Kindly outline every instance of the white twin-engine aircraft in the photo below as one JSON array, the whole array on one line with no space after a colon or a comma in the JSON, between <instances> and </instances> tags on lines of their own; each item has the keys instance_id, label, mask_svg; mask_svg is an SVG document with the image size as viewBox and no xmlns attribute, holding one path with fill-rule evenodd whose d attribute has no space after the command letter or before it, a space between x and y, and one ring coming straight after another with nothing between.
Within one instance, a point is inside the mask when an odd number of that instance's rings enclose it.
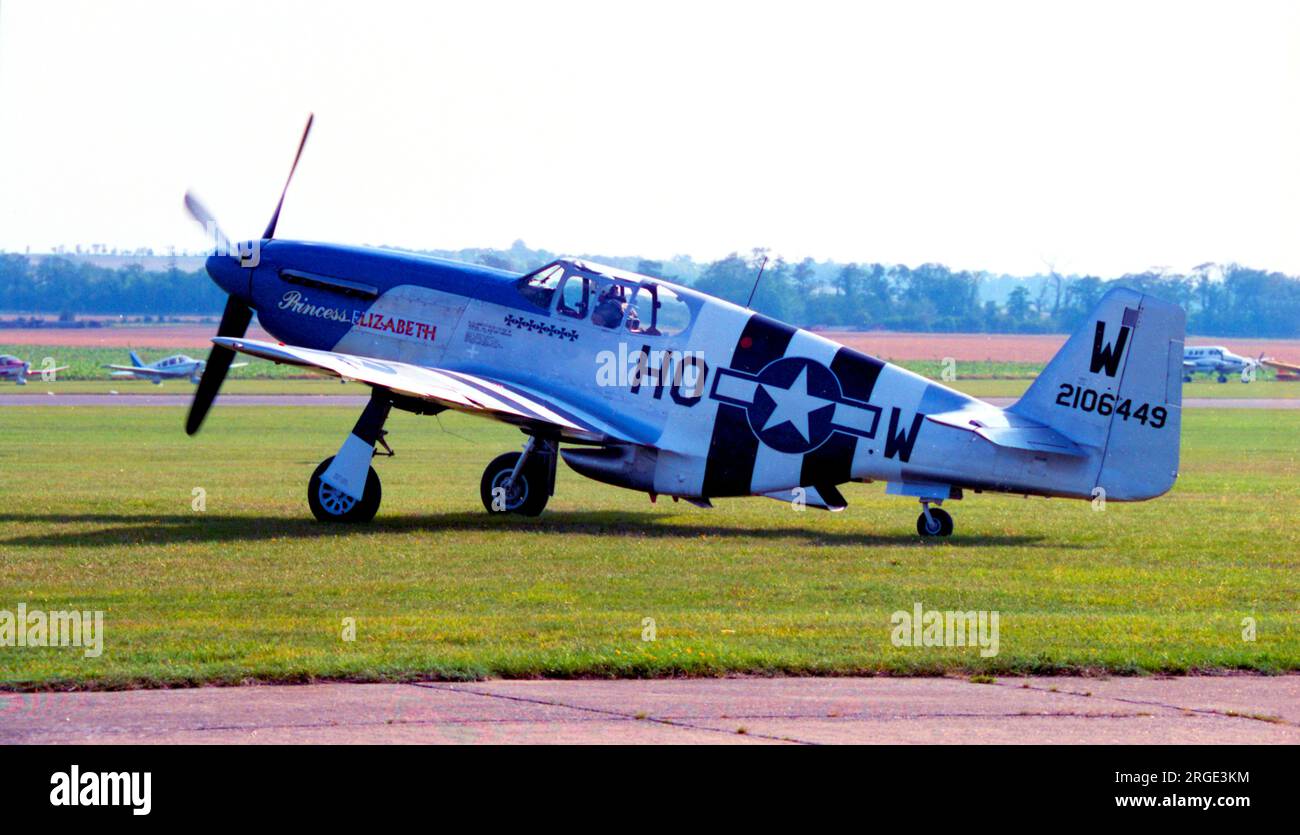
<instances>
[{"instance_id":1,"label":"white twin-engine aircraft","mask_svg":"<svg viewBox=\"0 0 1300 835\"><path fill-rule=\"evenodd\" d=\"M1189 346L1185 348L1183 366L1184 382L1191 382L1195 373L1204 373L1216 375L1219 383L1226 383L1229 374L1238 375L1244 384L1253 381L1256 371L1266 360L1262 353L1257 359L1238 355L1221 346Z\"/></svg>"},{"instance_id":2,"label":"white twin-engine aircraft","mask_svg":"<svg viewBox=\"0 0 1300 835\"><path fill-rule=\"evenodd\" d=\"M320 521L370 521L380 505L380 480L371 463L391 407L429 415L451 408L517 425L527 437L522 451L503 454L487 465L479 490L487 511L540 515L554 490L557 461L597 481L704 505L720 497L763 496L839 511L847 505L838 487L847 482L887 481L887 492L920 500L919 535L951 535L953 519L938 506L972 491L1127 501L1151 499L1169 491L1178 473L1185 314L1178 306L1129 289L1112 289L1016 404L1002 409L816 335L683 286L582 261L559 260L525 275L396 252L273 239L284 193L261 240L233 246L223 237L205 269L230 296L187 422L188 433L197 432L236 351L371 385L371 400L336 454L322 461L308 481L308 503ZM253 310L278 343L243 338ZM207 209L187 194L189 212L211 231L217 229Z\"/></svg>"}]
</instances>

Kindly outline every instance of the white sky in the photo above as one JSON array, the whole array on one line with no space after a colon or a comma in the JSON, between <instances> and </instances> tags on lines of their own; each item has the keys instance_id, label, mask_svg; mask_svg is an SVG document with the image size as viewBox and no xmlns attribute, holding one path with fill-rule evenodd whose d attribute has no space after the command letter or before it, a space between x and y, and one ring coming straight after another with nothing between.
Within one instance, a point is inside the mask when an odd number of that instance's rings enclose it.
<instances>
[{"instance_id":1,"label":"white sky","mask_svg":"<svg viewBox=\"0 0 1300 835\"><path fill-rule=\"evenodd\" d=\"M516 238L560 252L710 259L762 244L787 257L921 263L1029 274L1052 262L1061 270L1113 275L1158 265L1183 269L1211 259L1300 272L1300 3L1097 2L949 3L498 2L417 4L51 2L0 0L0 249L42 251L59 244L201 248L206 241L181 210L182 193L193 186L236 239L257 236L270 216L308 110L318 118L279 225L279 237L434 248L508 245Z\"/></svg>"}]
</instances>

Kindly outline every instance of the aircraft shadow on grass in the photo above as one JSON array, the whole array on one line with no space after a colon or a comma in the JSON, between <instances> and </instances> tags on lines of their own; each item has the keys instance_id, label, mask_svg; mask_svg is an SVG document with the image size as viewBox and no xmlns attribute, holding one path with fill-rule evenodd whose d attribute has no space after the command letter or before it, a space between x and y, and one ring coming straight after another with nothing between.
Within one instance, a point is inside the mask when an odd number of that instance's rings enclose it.
<instances>
[{"instance_id":1,"label":"aircraft shadow on grass","mask_svg":"<svg viewBox=\"0 0 1300 835\"><path fill-rule=\"evenodd\" d=\"M0 540L0 545L15 547L97 547L194 543L250 542L288 538L307 539L359 535L369 538L387 533L490 532L546 533L553 535L603 535L613 537L628 535L660 540L698 540L702 537L730 540L750 539L764 542L799 537L816 546L919 546L926 544L916 534L841 532L809 527L748 528L676 523L663 515L641 512L595 511L551 511L544 519L524 520L514 515L497 517L470 512L402 516L377 519L372 526L328 525L309 519L262 516L222 516L202 514L115 514L111 513L57 514L0 513L0 523L44 524L56 526L98 523L108 526L92 530L62 531L16 536ZM1051 541L1035 535L987 535L944 541L944 547L958 549L1005 546L1024 546L1070 549L1080 546Z\"/></svg>"}]
</instances>

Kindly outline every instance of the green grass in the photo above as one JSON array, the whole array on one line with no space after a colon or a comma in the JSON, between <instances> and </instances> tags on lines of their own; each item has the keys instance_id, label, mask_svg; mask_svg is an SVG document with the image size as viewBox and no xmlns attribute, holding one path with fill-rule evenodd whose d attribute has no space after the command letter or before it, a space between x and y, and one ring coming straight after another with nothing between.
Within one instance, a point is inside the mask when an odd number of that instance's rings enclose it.
<instances>
[{"instance_id":1,"label":"green grass","mask_svg":"<svg viewBox=\"0 0 1300 835\"><path fill-rule=\"evenodd\" d=\"M943 362L927 360L890 360L896 364L922 375L938 380L942 379L944 371L950 371L959 378L987 380L1030 380L1040 373L1044 363L1003 361L965 361L955 362L951 367Z\"/></svg>"},{"instance_id":2,"label":"green grass","mask_svg":"<svg viewBox=\"0 0 1300 835\"><path fill-rule=\"evenodd\" d=\"M516 431L473 418L394 416L389 426L398 457L379 461L385 500L375 525L357 530L317 525L305 507L305 480L317 462L336 448L356 417L353 409L216 408L200 437L183 436L181 409L0 409L0 609L103 609L106 635L103 656L87 660L77 648L0 648L0 684L9 688L113 687L277 680L760 674L1113 672L1300 669L1299 411L1197 410L1185 414L1183 475L1169 497L1094 511L1088 503L981 495L952 505L958 533L946 543L921 542L914 534L915 503L883 495L882 485L848 485L846 513L797 512L767 499L722 500L712 512L595 484L561 467L557 496L540 520L488 517L478 503L478 479L485 462L521 441ZM890 614L919 602L927 608L1000 611L1000 655L982 659L975 648L905 648L890 643ZM1257 641L1243 642L1241 620L1256 618ZM191 510L193 487L206 489L206 512ZM356 618L356 641L339 638L347 617ZM643 618L655 619L656 641L642 641Z\"/></svg>"}]
</instances>

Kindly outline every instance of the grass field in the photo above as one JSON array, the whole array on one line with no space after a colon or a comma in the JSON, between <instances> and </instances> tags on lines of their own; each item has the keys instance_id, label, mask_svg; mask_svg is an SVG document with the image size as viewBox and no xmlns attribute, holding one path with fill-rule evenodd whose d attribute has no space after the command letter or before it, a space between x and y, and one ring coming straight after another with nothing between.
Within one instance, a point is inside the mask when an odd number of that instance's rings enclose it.
<instances>
[{"instance_id":1,"label":"grass field","mask_svg":"<svg viewBox=\"0 0 1300 835\"><path fill-rule=\"evenodd\" d=\"M11 688L109 687L259 680L462 678L482 676L599 676L1091 671L1300 670L1300 479L1300 411L1194 410L1185 415L1183 475L1169 497L1095 512L1088 503L981 495L952 505L958 533L945 543L922 542L914 535L915 503L884 495L881 485L847 485L848 512L797 512L767 499L724 500L711 512L585 481L562 466L557 494L539 521L486 516L477 498L480 471L489 459L521 441L513 430L473 418L394 416L389 425L397 458L380 460L385 502L373 527L352 530L316 524L305 507L305 479L319 460L333 451L356 417L352 408L217 410L198 438L182 435L179 409L0 409L0 609L104 610L104 654L91 660L75 648L0 648L0 685ZM999 611L1000 653L984 659L974 647L914 648L892 646L890 614L921 602L926 609ZM1241 638L1245 617L1256 618L1257 640ZM206 511L191 509L195 487L206 490ZM345 618L355 618L356 641L341 640ZM644 618L654 618L655 641L643 641Z\"/></svg>"}]
</instances>

